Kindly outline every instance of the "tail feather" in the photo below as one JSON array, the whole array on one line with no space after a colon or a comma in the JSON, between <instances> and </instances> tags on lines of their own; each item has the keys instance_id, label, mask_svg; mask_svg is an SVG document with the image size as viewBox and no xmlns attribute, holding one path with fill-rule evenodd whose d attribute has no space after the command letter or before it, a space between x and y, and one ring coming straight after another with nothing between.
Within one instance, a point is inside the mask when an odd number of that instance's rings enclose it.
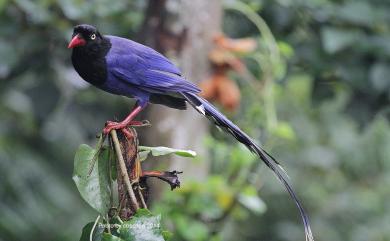
<instances>
[{"instance_id":1,"label":"tail feather","mask_svg":"<svg viewBox=\"0 0 390 241\"><path fill-rule=\"evenodd\" d=\"M219 127L230 133L234 137L240 142L246 146L249 150L257 154L264 163L274 172L277 177L282 183L295 203L298 208L304 225L305 231L306 241L314 241L314 240L310 226L308 216L305 211L300 201L294 191L291 184L290 184L288 175L278 162L268 153L254 142L252 139L237 126L228 119L206 100L193 93L182 93L183 97L199 112L204 115L212 121Z\"/></svg>"}]
</instances>

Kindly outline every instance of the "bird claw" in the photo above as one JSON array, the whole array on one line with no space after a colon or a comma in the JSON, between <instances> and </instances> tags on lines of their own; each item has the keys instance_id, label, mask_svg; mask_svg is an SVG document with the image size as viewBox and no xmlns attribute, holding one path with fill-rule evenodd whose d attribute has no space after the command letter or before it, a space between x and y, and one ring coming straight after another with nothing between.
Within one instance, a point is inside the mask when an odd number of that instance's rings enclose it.
<instances>
[{"instance_id":1,"label":"bird claw","mask_svg":"<svg viewBox=\"0 0 390 241\"><path fill-rule=\"evenodd\" d=\"M147 120L143 120L141 121L137 121L138 124L135 125L133 124L130 126L139 127L151 126L151 123Z\"/></svg>"},{"instance_id":2,"label":"bird claw","mask_svg":"<svg viewBox=\"0 0 390 241\"><path fill-rule=\"evenodd\" d=\"M122 129L126 128L127 124L126 126L125 124L111 121L107 121L105 125L105 128L103 130L103 134L106 135L110 133L112 131L110 130L115 130Z\"/></svg>"},{"instance_id":3,"label":"bird claw","mask_svg":"<svg viewBox=\"0 0 390 241\"><path fill-rule=\"evenodd\" d=\"M149 126L151 125L149 121L145 120L141 121L131 121L128 123L117 122L111 121L107 121L103 130L103 134L107 135L108 134L109 134L111 130L125 130L125 128L130 127L128 126L135 127Z\"/></svg>"}]
</instances>

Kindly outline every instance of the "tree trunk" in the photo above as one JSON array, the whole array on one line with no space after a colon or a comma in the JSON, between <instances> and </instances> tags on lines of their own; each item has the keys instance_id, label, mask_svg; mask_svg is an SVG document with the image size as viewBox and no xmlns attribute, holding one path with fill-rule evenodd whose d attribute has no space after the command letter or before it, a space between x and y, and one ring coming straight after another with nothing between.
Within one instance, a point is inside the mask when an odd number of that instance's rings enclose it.
<instances>
[{"instance_id":1,"label":"tree trunk","mask_svg":"<svg viewBox=\"0 0 390 241\"><path fill-rule=\"evenodd\" d=\"M163 52L168 58L178 60L178 64L185 78L196 83L206 78L210 73L208 54L213 44L213 39L214 34L220 32L220 28L222 13L222 6L219 0L168 1L165 5L167 10L159 10L165 12L156 13L153 9L153 4L160 5L163 0L159 3L154 0L149 1L148 12L152 14L144 21L142 33L151 33L150 28L153 28L155 36L144 36L144 42L149 45L153 43L158 46L152 46ZM189 110L183 111L171 109L157 105L150 105L147 118L151 121L153 126L146 131L146 142L150 145L163 145L177 148L190 149L195 150L202 160L195 163L180 159L172 156L170 169L184 171L181 179L194 179L203 180L208 172L208 165L206 152L203 143L205 135L208 129L208 124L207 119L188 106ZM169 9L175 9L179 12L175 14L169 12ZM165 24L172 19L175 19L173 24ZM157 41L150 40L150 38L157 38ZM175 58L170 55L173 51Z\"/></svg>"}]
</instances>

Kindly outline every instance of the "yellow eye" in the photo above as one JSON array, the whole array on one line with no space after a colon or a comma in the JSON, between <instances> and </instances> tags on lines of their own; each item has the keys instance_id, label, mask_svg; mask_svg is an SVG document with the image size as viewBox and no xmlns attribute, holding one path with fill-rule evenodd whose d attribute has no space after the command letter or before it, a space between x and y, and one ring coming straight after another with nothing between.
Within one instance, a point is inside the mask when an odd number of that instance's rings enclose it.
<instances>
[{"instance_id":1,"label":"yellow eye","mask_svg":"<svg viewBox=\"0 0 390 241\"><path fill-rule=\"evenodd\" d=\"M96 38L96 34L93 34L90 36L91 40L95 40Z\"/></svg>"}]
</instances>

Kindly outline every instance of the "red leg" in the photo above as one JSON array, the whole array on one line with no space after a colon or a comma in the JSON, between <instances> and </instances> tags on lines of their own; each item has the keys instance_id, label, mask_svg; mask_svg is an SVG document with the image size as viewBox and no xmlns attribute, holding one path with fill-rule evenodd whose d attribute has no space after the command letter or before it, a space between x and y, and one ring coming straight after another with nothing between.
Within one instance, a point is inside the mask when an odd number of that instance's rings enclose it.
<instances>
[{"instance_id":1,"label":"red leg","mask_svg":"<svg viewBox=\"0 0 390 241\"><path fill-rule=\"evenodd\" d=\"M110 121L108 122L103 130L104 135L105 134L109 134L111 130L116 129L121 129L125 128L130 125L131 125L132 121L141 111L144 108L138 105L123 121L119 123L117 122L112 122ZM137 122L133 122L135 125L140 124Z\"/></svg>"},{"instance_id":2,"label":"red leg","mask_svg":"<svg viewBox=\"0 0 390 241\"><path fill-rule=\"evenodd\" d=\"M127 126L135 126L133 127L145 126L149 124L148 122L140 121L130 121ZM106 124L106 126L109 126L119 124L118 122L111 121L107 121Z\"/></svg>"},{"instance_id":3,"label":"red leg","mask_svg":"<svg viewBox=\"0 0 390 241\"><path fill-rule=\"evenodd\" d=\"M121 129L121 130L129 141L131 139L133 138L133 134L126 128L125 128Z\"/></svg>"}]
</instances>

